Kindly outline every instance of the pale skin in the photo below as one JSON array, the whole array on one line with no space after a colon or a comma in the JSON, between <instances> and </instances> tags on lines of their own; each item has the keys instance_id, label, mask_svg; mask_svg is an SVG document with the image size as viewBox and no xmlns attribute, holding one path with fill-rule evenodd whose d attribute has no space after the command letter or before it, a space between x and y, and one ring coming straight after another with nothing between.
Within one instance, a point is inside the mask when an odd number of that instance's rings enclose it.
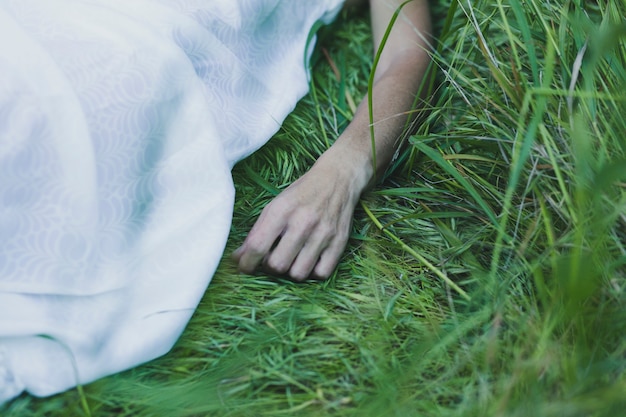
<instances>
[{"instance_id":1,"label":"pale skin","mask_svg":"<svg viewBox=\"0 0 626 417\"><path fill-rule=\"evenodd\" d=\"M400 144L399 139L407 126L407 116L414 107L421 83L426 74L429 61L428 46L431 27L427 0L414 0L404 6L387 41L376 70L372 92L374 115L376 163L374 168L367 97L363 99L349 125L328 150L324 152L307 173L293 183L266 206L243 243L232 255L241 272L251 274L260 269L272 274L288 276L297 281L328 278L335 269L347 243L354 211L362 193L371 186L386 168ZM402 4L402 0L370 0L374 52L378 48L395 10ZM348 3L363 3L363 1L349 1Z\"/></svg>"}]
</instances>

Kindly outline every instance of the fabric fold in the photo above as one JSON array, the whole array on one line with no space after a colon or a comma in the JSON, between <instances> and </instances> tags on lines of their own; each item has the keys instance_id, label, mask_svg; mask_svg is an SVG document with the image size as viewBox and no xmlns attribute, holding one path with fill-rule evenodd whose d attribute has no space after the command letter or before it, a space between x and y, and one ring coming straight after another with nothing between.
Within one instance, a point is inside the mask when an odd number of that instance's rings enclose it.
<instances>
[{"instance_id":1,"label":"fabric fold","mask_svg":"<svg viewBox=\"0 0 626 417\"><path fill-rule=\"evenodd\" d=\"M0 404L25 391L44 397L132 367L167 353L181 334L208 285L221 258L230 228L234 195L230 170L234 163L265 144L307 89L306 57L310 32L319 20L329 22L340 7L340 0L311 1L269 0L0 0L0 185Z\"/></svg>"}]
</instances>

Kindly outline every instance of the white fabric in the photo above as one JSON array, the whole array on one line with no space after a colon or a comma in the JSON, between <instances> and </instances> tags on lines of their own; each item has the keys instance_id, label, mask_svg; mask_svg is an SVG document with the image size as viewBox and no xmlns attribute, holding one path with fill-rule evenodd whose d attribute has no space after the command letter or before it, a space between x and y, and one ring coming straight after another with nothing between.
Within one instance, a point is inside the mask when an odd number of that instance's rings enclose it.
<instances>
[{"instance_id":1,"label":"white fabric","mask_svg":"<svg viewBox=\"0 0 626 417\"><path fill-rule=\"evenodd\" d=\"M234 194L230 173L233 164L260 147L273 133L307 88L306 62L310 31L318 21L332 19L342 0L0 0L0 404L26 391L38 396L49 395L137 365L166 353L179 336L201 298L222 255L230 224Z\"/></svg>"}]
</instances>

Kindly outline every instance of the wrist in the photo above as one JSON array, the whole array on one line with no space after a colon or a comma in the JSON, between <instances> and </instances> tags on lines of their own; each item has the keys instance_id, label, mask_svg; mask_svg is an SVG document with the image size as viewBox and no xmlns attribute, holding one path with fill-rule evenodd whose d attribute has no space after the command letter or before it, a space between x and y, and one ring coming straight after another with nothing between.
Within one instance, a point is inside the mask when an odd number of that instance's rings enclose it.
<instances>
[{"instance_id":1,"label":"wrist","mask_svg":"<svg viewBox=\"0 0 626 417\"><path fill-rule=\"evenodd\" d=\"M333 170L335 173L333 180L344 184L355 200L355 205L363 192L372 185L375 179L372 155L371 150L356 146L344 138L340 138L317 160L316 165L321 165L321 168L327 167Z\"/></svg>"}]
</instances>

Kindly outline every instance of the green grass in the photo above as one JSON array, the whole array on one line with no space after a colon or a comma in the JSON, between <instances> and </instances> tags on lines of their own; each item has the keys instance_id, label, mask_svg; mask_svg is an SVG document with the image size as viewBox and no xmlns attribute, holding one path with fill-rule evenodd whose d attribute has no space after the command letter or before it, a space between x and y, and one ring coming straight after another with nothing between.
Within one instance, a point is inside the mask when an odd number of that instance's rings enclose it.
<instances>
[{"instance_id":1,"label":"green grass","mask_svg":"<svg viewBox=\"0 0 626 417\"><path fill-rule=\"evenodd\" d=\"M434 58L438 74L428 115L409 142L402 159L379 187L366 194L355 216L352 237L339 267L329 282L297 284L265 276L240 276L226 257L189 326L171 354L146 365L45 400L22 396L0 410L6 416L116 415L217 416L309 415L366 416L618 416L626 406L626 25L626 1L450 1L432 4L439 37ZM340 21L322 34L315 63L313 88L268 146L234 168L238 196L228 252L240 244L263 206L281 189L297 178L344 128L352 113L351 100L358 102L366 90L371 58L367 19L363 16ZM338 81L321 47L325 48L342 77Z\"/></svg>"}]
</instances>

